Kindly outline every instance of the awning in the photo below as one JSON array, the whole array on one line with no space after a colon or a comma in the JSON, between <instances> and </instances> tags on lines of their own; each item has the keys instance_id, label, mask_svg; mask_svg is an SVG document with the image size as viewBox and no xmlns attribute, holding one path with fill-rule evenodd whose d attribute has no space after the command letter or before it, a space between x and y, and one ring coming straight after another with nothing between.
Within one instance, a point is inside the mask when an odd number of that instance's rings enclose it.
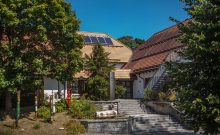
<instances>
[{"instance_id":1,"label":"awning","mask_svg":"<svg viewBox=\"0 0 220 135\"><path fill-rule=\"evenodd\" d=\"M131 71L130 69L117 69L113 72L115 72L115 79L130 79L130 75Z\"/></svg>"}]
</instances>

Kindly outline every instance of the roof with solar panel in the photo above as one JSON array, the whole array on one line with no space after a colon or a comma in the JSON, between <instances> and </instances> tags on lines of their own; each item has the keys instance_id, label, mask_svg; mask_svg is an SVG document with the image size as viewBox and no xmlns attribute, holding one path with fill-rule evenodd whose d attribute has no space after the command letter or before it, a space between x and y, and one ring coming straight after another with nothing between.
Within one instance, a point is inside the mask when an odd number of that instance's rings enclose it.
<instances>
[{"instance_id":1,"label":"roof with solar panel","mask_svg":"<svg viewBox=\"0 0 220 135\"><path fill-rule=\"evenodd\" d=\"M92 51L93 46L98 43L104 46L105 51L110 53L109 58L110 59L114 62L122 63L126 63L129 61L132 54L132 50L128 47L110 36L110 35L104 33L88 32L78 32L82 37L83 35L84 44L85 44L81 51L82 51L84 57L85 54L89 55Z\"/></svg>"}]
</instances>

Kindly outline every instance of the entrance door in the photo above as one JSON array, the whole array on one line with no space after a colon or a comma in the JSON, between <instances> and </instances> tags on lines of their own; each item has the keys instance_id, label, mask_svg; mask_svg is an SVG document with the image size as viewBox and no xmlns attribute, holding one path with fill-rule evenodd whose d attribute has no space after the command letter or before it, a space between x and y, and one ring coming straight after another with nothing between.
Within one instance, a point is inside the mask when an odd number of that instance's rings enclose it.
<instances>
[{"instance_id":1,"label":"entrance door","mask_svg":"<svg viewBox=\"0 0 220 135\"><path fill-rule=\"evenodd\" d=\"M80 95L84 93L85 91L85 81L83 80L78 80L78 92Z\"/></svg>"},{"instance_id":2,"label":"entrance door","mask_svg":"<svg viewBox=\"0 0 220 135\"><path fill-rule=\"evenodd\" d=\"M126 99L130 99L133 98L133 90L132 81L128 81L128 80L123 81L119 80L121 81L117 81L117 84L124 86L126 89L126 91L122 98Z\"/></svg>"}]
</instances>

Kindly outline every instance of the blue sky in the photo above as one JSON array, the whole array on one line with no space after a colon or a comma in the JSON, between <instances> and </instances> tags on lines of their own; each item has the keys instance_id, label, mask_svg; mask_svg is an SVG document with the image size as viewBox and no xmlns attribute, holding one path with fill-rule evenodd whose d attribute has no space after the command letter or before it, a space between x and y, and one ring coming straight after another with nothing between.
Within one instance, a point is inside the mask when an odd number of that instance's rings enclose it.
<instances>
[{"instance_id":1,"label":"blue sky","mask_svg":"<svg viewBox=\"0 0 220 135\"><path fill-rule=\"evenodd\" d=\"M98 32L102 32L107 33L116 38L126 35L130 35L134 37L145 39L149 38L152 34L175 24L169 20L169 17L173 17L181 21L189 17L185 11L183 10L184 4L177 0L67 0L72 4L72 8L76 13L78 18L81 22L81 26L80 30L83 31Z\"/></svg>"}]
</instances>

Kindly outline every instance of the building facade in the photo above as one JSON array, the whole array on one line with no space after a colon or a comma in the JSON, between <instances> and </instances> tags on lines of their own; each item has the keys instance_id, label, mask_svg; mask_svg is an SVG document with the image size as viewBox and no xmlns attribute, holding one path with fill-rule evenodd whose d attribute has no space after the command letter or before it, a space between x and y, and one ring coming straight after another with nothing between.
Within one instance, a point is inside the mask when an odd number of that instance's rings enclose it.
<instances>
[{"instance_id":1,"label":"building facade","mask_svg":"<svg viewBox=\"0 0 220 135\"><path fill-rule=\"evenodd\" d=\"M104 46L105 51L110 53L109 57L115 65L115 79L117 83L123 85L127 90L123 98L132 98L139 99L144 98L144 93L145 89L151 89L157 91L163 90L163 86L167 83L168 78L167 71L165 67L165 63L169 61L180 61L180 57L177 55L176 51L182 48L184 46L176 40L180 36L180 32L178 29L176 25L156 33L149 38L144 44L140 46L132 53L132 50L118 41L114 39L110 36L104 33L82 32L78 33L84 37L85 46L82 49L83 56L88 55L92 52L93 45L96 43L100 43ZM85 86L86 79L90 76L85 71L81 71L75 75L77 79L73 86L73 92L79 94L83 93ZM51 92L51 89L57 90L58 83L61 90L66 89L64 85L60 84L55 80L45 78L45 93Z\"/></svg>"},{"instance_id":2,"label":"building facade","mask_svg":"<svg viewBox=\"0 0 220 135\"><path fill-rule=\"evenodd\" d=\"M84 46L81 50L83 57L85 57L85 55L90 55L92 52L94 45L98 43L102 45L105 51L109 53L109 58L111 62L115 64L115 70L114 70L116 77L117 83L124 85L127 89L127 91L124 97L125 98L132 98L132 87L129 74L130 74L130 69L123 69L123 67L127 64L130 59L132 54L132 50L128 47L110 36L109 35L104 33L86 32L77 32L83 37L84 41ZM58 82L57 80L44 77L44 92L47 97L48 94L48 96L52 94L52 91L54 94L56 99L58 97L57 92L58 94L58 90L62 95L66 97L67 93L66 88L67 90L67 84L65 83ZM81 71L81 72L75 74L76 81L72 82L72 92L75 96L79 95L83 93L85 89L85 85L86 81L90 74L85 71Z\"/></svg>"},{"instance_id":3,"label":"building facade","mask_svg":"<svg viewBox=\"0 0 220 135\"><path fill-rule=\"evenodd\" d=\"M167 71L165 67L165 62L170 61L175 61L179 59L178 54L177 56L176 50L180 49L183 45L179 42L178 43L177 39L180 35L180 33L177 27L178 26L173 26L169 28L168 28L157 33L156 33L152 36L142 45L136 49L132 56L131 60L125 65L124 69L130 69L131 71L131 77L133 84L133 98L144 98L144 90L147 89L158 90L158 91L163 89L163 85L166 83L167 79Z\"/></svg>"}]
</instances>

